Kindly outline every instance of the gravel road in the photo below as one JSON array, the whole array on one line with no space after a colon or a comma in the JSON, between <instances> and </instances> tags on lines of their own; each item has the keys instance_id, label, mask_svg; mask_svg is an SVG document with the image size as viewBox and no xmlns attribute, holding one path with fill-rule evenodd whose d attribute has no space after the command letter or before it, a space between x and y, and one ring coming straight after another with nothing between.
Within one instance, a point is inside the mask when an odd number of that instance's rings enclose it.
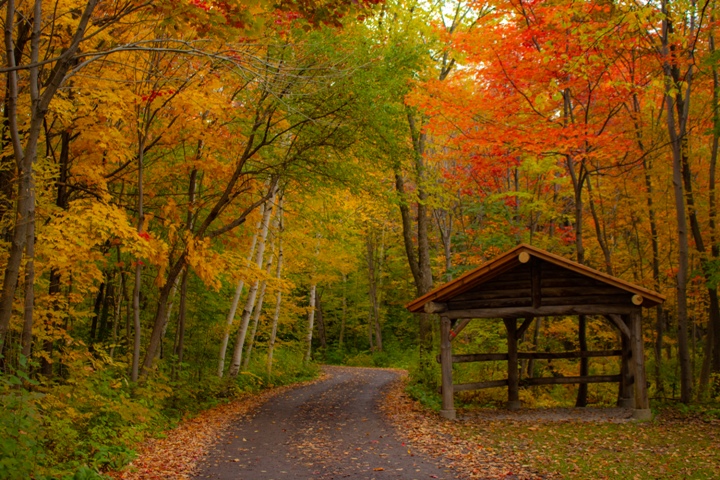
<instances>
[{"instance_id":1,"label":"gravel road","mask_svg":"<svg viewBox=\"0 0 720 480\"><path fill-rule=\"evenodd\" d=\"M350 479L449 479L458 478L450 471L443 470L432 459L415 452L394 434L392 427L386 423L378 408L383 391L400 375L393 371L377 369L340 367L326 367L327 378L317 383L291 390L268 401L250 416L239 420L223 436L201 464L194 478L201 479L243 480Z\"/></svg>"}]
</instances>

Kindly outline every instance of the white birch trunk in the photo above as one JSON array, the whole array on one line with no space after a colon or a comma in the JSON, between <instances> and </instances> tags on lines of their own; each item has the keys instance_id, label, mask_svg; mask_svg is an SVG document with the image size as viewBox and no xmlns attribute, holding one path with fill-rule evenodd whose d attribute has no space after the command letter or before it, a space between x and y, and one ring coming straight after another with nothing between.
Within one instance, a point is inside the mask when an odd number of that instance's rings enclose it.
<instances>
[{"instance_id":1,"label":"white birch trunk","mask_svg":"<svg viewBox=\"0 0 720 480\"><path fill-rule=\"evenodd\" d=\"M307 347L303 361L306 365L311 360L312 340L314 323L315 309L315 303L316 283L312 283L309 295L309 299L310 305L309 304L308 325L308 330L306 339Z\"/></svg>"},{"instance_id":2,"label":"white birch trunk","mask_svg":"<svg viewBox=\"0 0 720 480\"><path fill-rule=\"evenodd\" d=\"M277 330L280 311L282 298L282 290L278 287L276 294L276 298L275 311L273 316L270 339L268 347L267 370L267 376L269 381L271 375L274 351L277 334ZM283 253L281 233L283 229L282 210L282 199L281 197L278 207L278 260L276 272L276 278L280 281L283 261Z\"/></svg>"},{"instance_id":3,"label":"white birch trunk","mask_svg":"<svg viewBox=\"0 0 720 480\"><path fill-rule=\"evenodd\" d=\"M260 288L260 293L254 309L252 330L249 339L243 363L243 368L247 369L249 365L250 359L259 322L262 311L267 284L267 280L262 280ZM274 252L274 236L272 239L270 251L271 253L266 263L266 273L268 277L270 276ZM277 232L277 222L275 222L274 228Z\"/></svg>"},{"instance_id":4,"label":"white birch trunk","mask_svg":"<svg viewBox=\"0 0 720 480\"><path fill-rule=\"evenodd\" d=\"M347 283L347 274L343 274L343 286L342 309L342 314L340 331L338 345L341 352L343 349L343 345L345 329L347 313L347 291L346 287Z\"/></svg>"},{"instance_id":5,"label":"white birch trunk","mask_svg":"<svg viewBox=\"0 0 720 480\"><path fill-rule=\"evenodd\" d=\"M217 375L222 379L224 372L225 361L230 333L244 285L244 280L241 279L237 284L235 292L227 318L222 340L219 357ZM256 224L256 230L253 236L249 253L247 258L248 264L252 259L257 244L258 236L262 226L262 220ZM261 207L261 217L264 217L267 207L267 203Z\"/></svg>"},{"instance_id":6,"label":"white birch trunk","mask_svg":"<svg viewBox=\"0 0 720 480\"><path fill-rule=\"evenodd\" d=\"M259 280L255 280L248 293L248 297L246 303L241 319L241 324L237 336L231 364L229 374L233 378L237 376L240 370L244 345L251 314L254 307L259 285ZM258 268L262 268L265 247L265 243L269 227L270 218L272 213L272 203L274 202L275 194L274 191L268 202L268 207L264 212L262 222L262 227L258 244L258 250L256 254L255 263Z\"/></svg>"}]
</instances>

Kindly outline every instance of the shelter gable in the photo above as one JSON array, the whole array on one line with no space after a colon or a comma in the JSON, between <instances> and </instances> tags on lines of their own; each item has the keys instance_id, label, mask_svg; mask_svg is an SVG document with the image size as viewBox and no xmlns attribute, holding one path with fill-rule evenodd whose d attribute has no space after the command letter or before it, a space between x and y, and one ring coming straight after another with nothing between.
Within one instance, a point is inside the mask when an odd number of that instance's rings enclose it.
<instances>
[{"instance_id":1,"label":"shelter gable","mask_svg":"<svg viewBox=\"0 0 720 480\"><path fill-rule=\"evenodd\" d=\"M538 258L532 258L530 262L518 265L465 291L448 300L447 305L449 310L462 310L513 307L533 307L533 272L537 271L540 281L535 288L539 288L539 306L550 306L571 305L579 303L603 305L608 304L631 304L634 293L594 278L588 277L572 270Z\"/></svg>"}]
</instances>

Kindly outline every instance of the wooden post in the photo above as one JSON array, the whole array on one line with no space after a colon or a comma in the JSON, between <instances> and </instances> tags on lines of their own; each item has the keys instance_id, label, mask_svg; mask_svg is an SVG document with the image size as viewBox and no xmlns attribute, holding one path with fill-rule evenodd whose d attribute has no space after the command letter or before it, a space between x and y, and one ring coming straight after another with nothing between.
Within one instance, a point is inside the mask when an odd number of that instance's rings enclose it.
<instances>
[{"instance_id":1,"label":"wooden post","mask_svg":"<svg viewBox=\"0 0 720 480\"><path fill-rule=\"evenodd\" d=\"M638 311L629 315L631 335L632 361L632 367L634 379L634 391L635 397L633 417L639 420L649 420L653 417L649 406L644 359L644 342L642 334L642 315L640 309Z\"/></svg>"},{"instance_id":2,"label":"wooden post","mask_svg":"<svg viewBox=\"0 0 720 480\"><path fill-rule=\"evenodd\" d=\"M452 350L450 334L451 330L451 320L445 316L441 316L441 351L440 356L441 362L442 384L442 405L441 416L452 421L456 418L453 395L454 393L452 375Z\"/></svg>"},{"instance_id":3,"label":"wooden post","mask_svg":"<svg viewBox=\"0 0 720 480\"><path fill-rule=\"evenodd\" d=\"M507 408L510 410L518 410L521 406L519 399L519 382L518 359L517 330L517 319L514 318L510 319L503 319L507 330L508 346L508 362L507 366L508 374L508 397Z\"/></svg>"},{"instance_id":4,"label":"wooden post","mask_svg":"<svg viewBox=\"0 0 720 480\"><path fill-rule=\"evenodd\" d=\"M621 362L621 379L619 383L619 389L617 406L623 408L634 408L634 391L632 387L632 373L633 369L631 368L632 354L632 350L630 344L630 339L623 333L621 333L621 347L622 351Z\"/></svg>"}]
</instances>

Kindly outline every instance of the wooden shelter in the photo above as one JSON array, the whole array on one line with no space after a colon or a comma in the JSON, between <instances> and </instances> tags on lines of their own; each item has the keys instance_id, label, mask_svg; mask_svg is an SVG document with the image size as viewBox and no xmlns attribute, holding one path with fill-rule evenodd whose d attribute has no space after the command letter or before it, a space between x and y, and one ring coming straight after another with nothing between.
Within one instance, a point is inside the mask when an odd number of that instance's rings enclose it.
<instances>
[{"instance_id":1,"label":"wooden shelter","mask_svg":"<svg viewBox=\"0 0 720 480\"><path fill-rule=\"evenodd\" d=\"M650 417L645 371L641 318L642 307L652 307L664 302L665 297L658 293L630 283L529 245L522 244L456 279L436 288L406 305L411 312L440 314L441 320L442 416L455 419L453 393L459 391L508 386L508 409L520 409L519 386L616 382L620 385L618 405L634 409L634 416L642 420ZM622 343L620 350L563 352L518 352L518 340L536 318L563 315L602 315L620 332ZM621 356L621 373L616 375L533 378L519 380L518 359L557 359L603 357ZM452 341L471 320L477 318L497 318L503 320L507 331L508 353L452 355ZM453 386L452 363L507 360L507 379Z\"/></svg>"}]
</instances>

